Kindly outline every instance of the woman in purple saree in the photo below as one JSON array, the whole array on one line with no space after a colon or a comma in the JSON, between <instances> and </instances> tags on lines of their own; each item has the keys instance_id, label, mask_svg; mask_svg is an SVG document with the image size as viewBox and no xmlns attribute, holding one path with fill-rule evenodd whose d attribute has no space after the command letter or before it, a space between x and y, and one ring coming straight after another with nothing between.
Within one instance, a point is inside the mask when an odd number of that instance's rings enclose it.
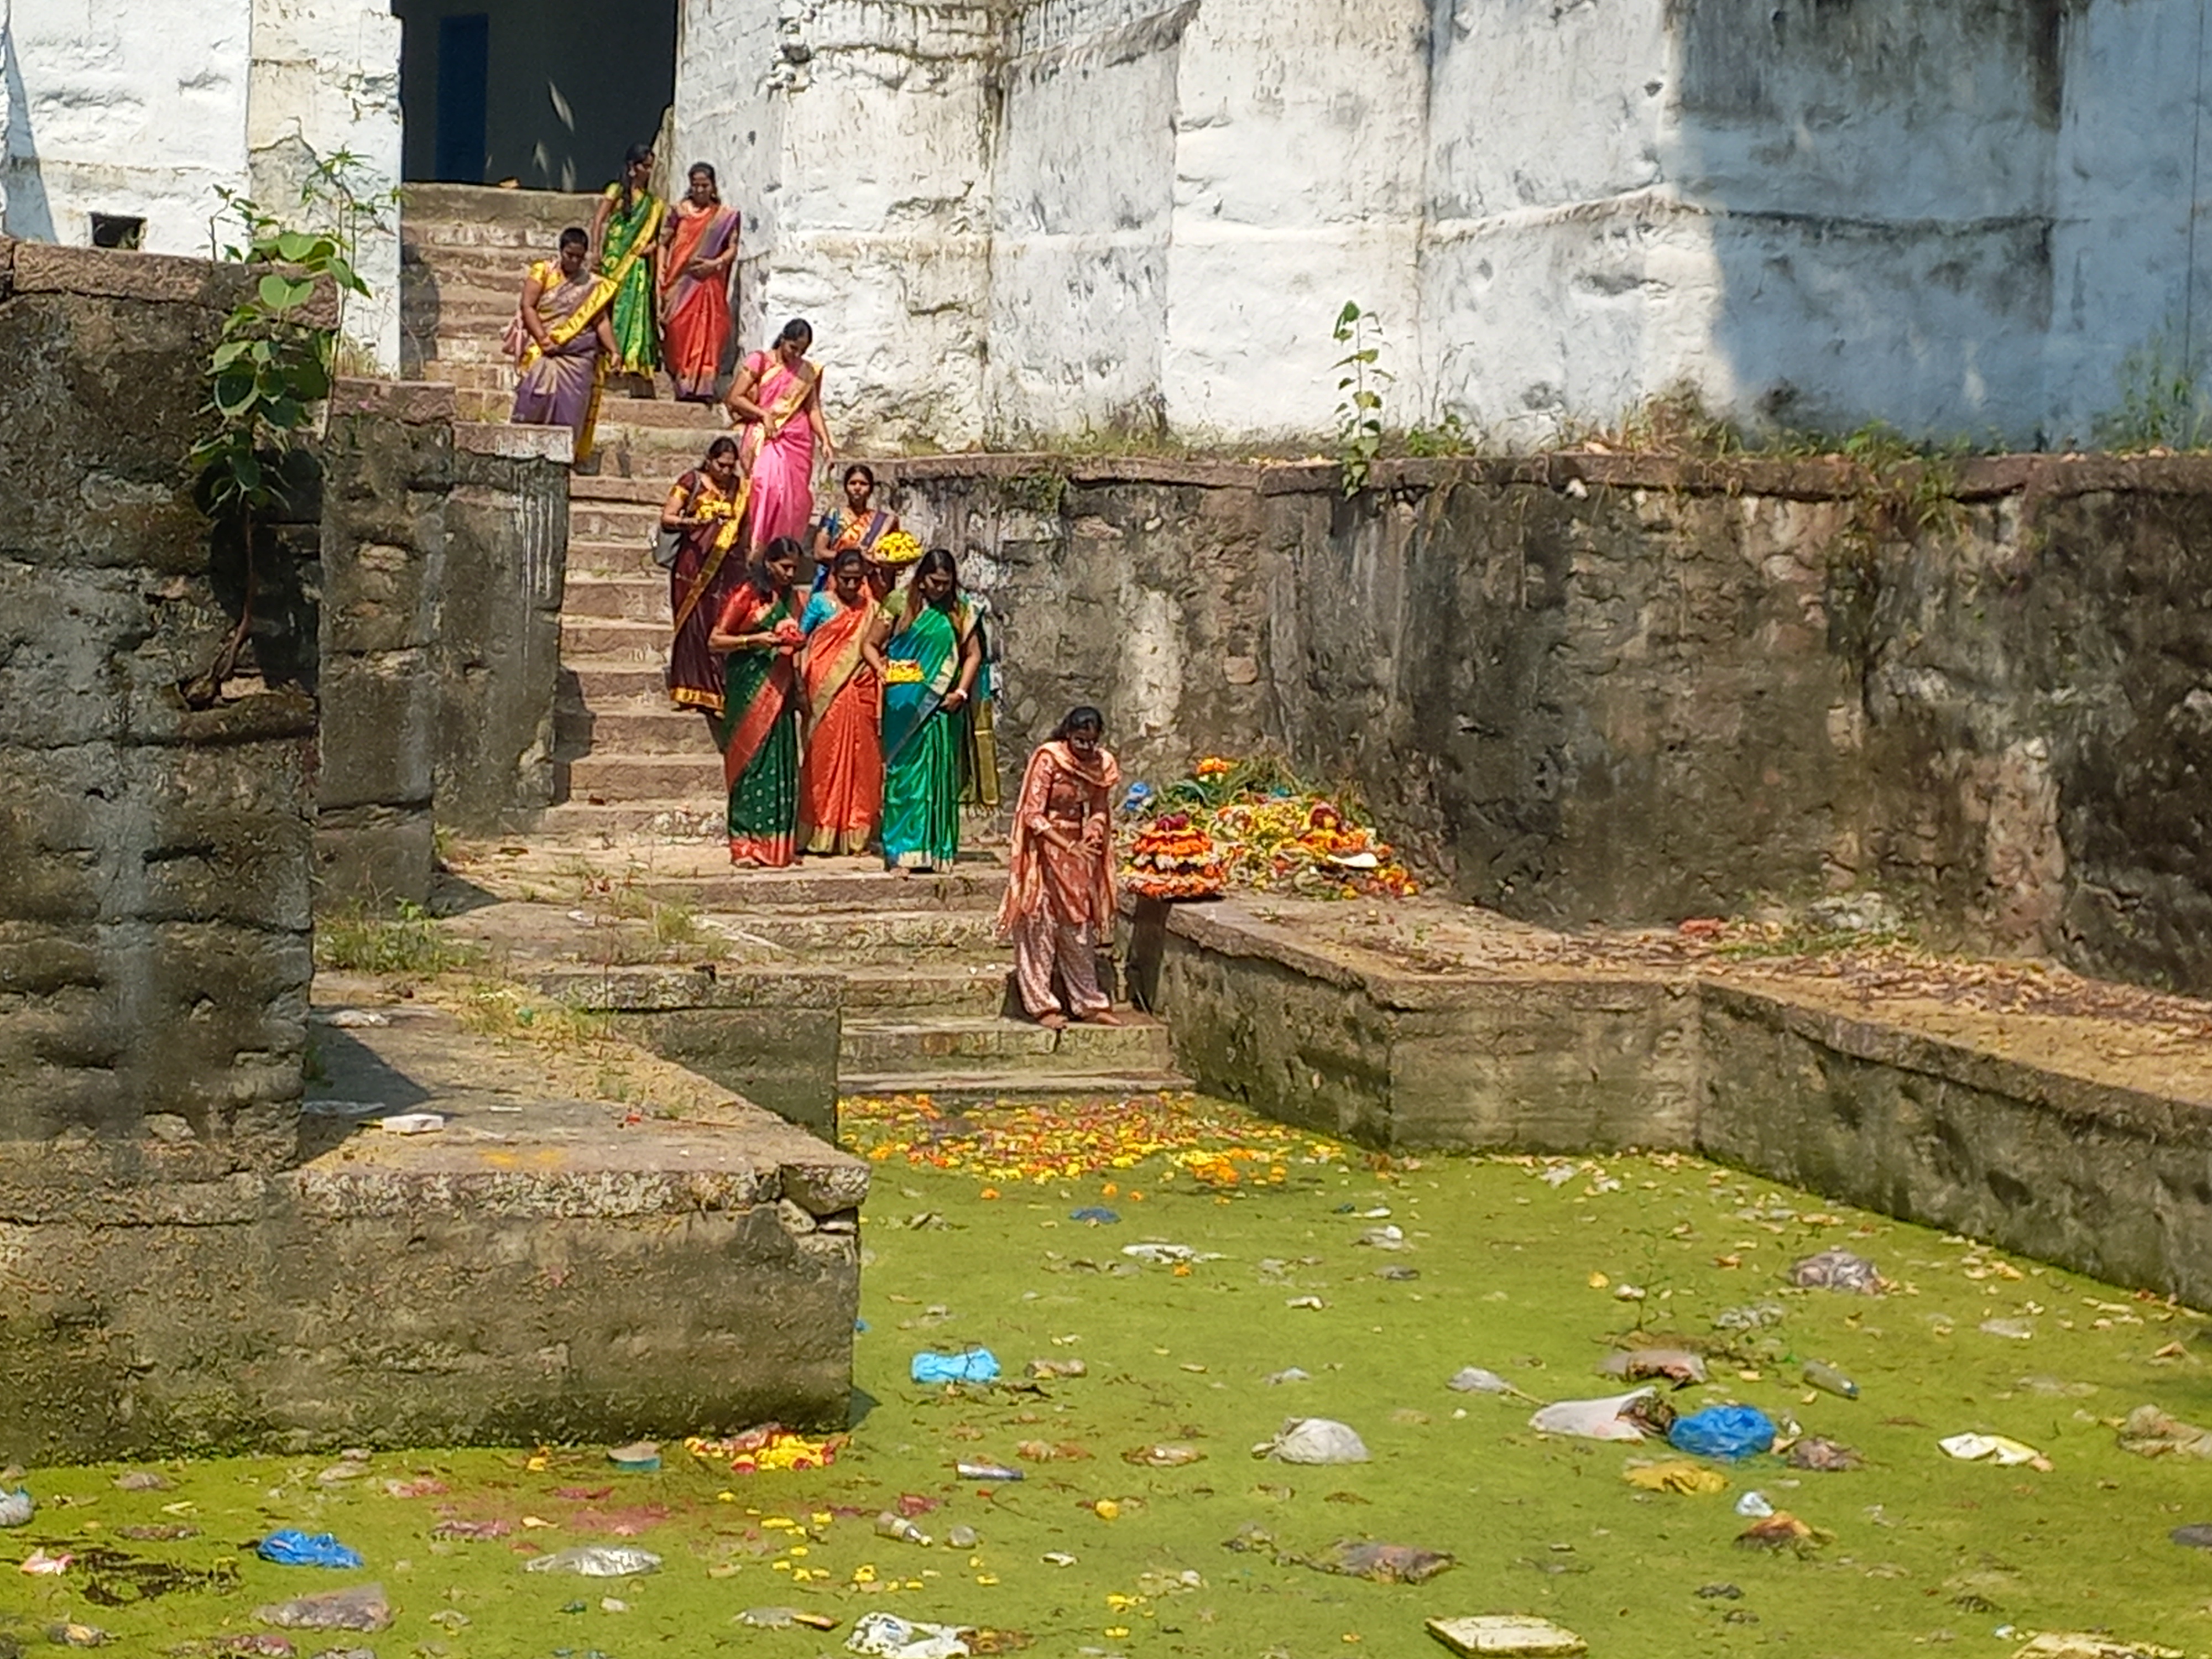
<instances>
[{"instance_id":1,"label":"woman in purple saree","mask_svg":"<svg viewBox=\"0 0 2212 1659\"><path fill-rule=\"evenodd\" d=\"M558 263L541 261L532 265L522 291L519 319L526 340L517 362L520 375L511 420L515 423L568 426L575 434L574 458L579 463L589 458L606 362L615 349L606 309L616 291L614 283L586 273L589 237L580 227L562 233Z\"/></svg>"}]
</instances>

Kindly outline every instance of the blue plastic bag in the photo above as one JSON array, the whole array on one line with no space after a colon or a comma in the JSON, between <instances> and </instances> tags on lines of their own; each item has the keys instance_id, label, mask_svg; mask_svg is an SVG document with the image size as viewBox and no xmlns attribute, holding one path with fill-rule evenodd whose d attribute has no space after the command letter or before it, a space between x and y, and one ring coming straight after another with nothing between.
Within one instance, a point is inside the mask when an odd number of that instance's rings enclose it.
<instances>
[{"instance_id":1,"label":"blue plastic bag","mask_svg":"<svg viewBox=\"0 0 2212 1659\"><path fill-rule=\"evenodd\" d=\"M286 1528L271 1533L261 1540L256 1550L261 1558L278 1565L358 1570L365 1564L362 1556L326 1533L310 1535L296 1529Z\"/></svg>"},{"instance_id":2,"label":"blue plastic bag","mask_svg":"<svg viewBox=\"0 0 2212 1659\"><path fill-rule=\"evenodd\" d=\"M1711 1407L1677 1419L1668 1432L1668 1439L1674 1448L1689 1455L1734 1461L1771 1450L1777 1436L1777 1426L1763 1412L1747 1405L1727 1405Z\"/></svg>"},{"instance_id":3,"label":"blue plastic bag","mask_svg":"<svg viewBox=\"0 0 2212 1659\"><path fill-rule=\"evenodd\" d=\"M1001 1372L999 1361L988 1349L979 1347L951 1355L926 1350L913 1356L910 1367L911 1380L916 1383L989 1382L996 1380Z\"/></svg>"},{"instance_id":4,"label":"blue plastic bag","mask_svg":"<svg viewBox=\"0 0 2212 1659\"><path fill-rule=\"evenodd\" d=\"M1121 1218L1116 1212L1105 1207L1094 1206L1079 1208L1070 1213L1070 1220L1094 1224L1117 1224Z\"/></svg>"}]
</instances>

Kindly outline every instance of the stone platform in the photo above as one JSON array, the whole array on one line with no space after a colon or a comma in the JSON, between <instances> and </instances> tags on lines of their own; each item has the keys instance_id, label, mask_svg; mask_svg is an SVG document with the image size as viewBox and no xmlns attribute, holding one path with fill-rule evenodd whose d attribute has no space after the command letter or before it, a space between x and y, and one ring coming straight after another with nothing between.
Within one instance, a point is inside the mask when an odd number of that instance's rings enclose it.
<instances>
[{"instance_id":1,"label":"stone platform","mask_svg":"<svg viewBox=\"0 0 2212 1659\"><path fill-rule=\"evenodd\" d=\"M626 1101L592 1099L578 1084L609 1063L561 1065L465 1030L451 1012L388 997L373 983L325 975L317 985L315 1070L296 1168L100 1192L11 1184L6 1194L11 1280L24 1294L0 1321L0 1460L47 1462L207 1449L626 1440L781 1422L838 1427L847 1421L865 1164L701 1079L641 1058L619 1062ZM368 1126L370 1116L434 1111L447 1120L437 1133L403 1137Z\"/></svg>"},{"instance_id":2,"label":"stone platform","mask_svg":"<svg viewBox=\"0 0 2212 1659\"><path fill-rule=\"evenodd\" d=\"M1566 1154L1629 1147L1686 1150L1902 1218L1967 1234L2106 1279L2212 1307L2212 1005L2076 976L2044 963L1935 957L1873 939L1803 948L1740 925L1707 941L1672 932L1566 935L1431 900L1381 905L1271 899L1133 909L1127 933L1133 994L1170 1022L1176 1058L1204 1089L1276 1116L1395 1152L1488 1149Z\"/></svg>"}]
</instances>

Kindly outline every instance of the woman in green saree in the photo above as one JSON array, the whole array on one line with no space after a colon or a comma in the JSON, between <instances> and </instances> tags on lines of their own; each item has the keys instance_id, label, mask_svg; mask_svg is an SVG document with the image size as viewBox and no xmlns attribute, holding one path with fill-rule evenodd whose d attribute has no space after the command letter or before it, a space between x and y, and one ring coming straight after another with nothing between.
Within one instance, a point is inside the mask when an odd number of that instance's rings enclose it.
<instances>
[{"instance_id":1,"label":"woman in green saree","mask_svg":"<svg viewBox=\"0 0 2212 1659\"><path fill-rule=\"evenodd\" d=\"M710 650L727 655L725 707L718 732L723 750L731 860L735 864L779 868L794 861L799 790L799 729L804 696L793 660L804 640L793 586L802 549L785 537L769 544L749 577L728 599L708 641Z\"/></svg>"},{"instance_id":2,"label":"woman in green saree","mask_svg":"<svg viewBox=\"0 0 2212 1659\"><path fill-rule=\"evenodd\" d=\"M886 867L904 872L950 866L957 855L962 797L978 793L981 781L969 775L974 763L974 697L983 664L979 609L960 592L954 556L941 547L922 556L909 585L900 625L884 650L887 659L882 729L885 769L882 844ZM996 798L994 778L988 793Z\"/></svg>"},{"instance_id":3,"label":"woman in green saree","mask_svg":"<svg viewBox=\"0 0 2212 1659\"><path fill-rule=\"evenodd\" d=\"M607 366L608 374L650 378L661 364L658 325L656 261L659 237L667 205L648 188L655 158L651 146L638 144L626 151L621 179L607 187L596 208L591 233L599 275L615 284L617 292L609 309L617 349Z\"/></svg>"}]
</instances>

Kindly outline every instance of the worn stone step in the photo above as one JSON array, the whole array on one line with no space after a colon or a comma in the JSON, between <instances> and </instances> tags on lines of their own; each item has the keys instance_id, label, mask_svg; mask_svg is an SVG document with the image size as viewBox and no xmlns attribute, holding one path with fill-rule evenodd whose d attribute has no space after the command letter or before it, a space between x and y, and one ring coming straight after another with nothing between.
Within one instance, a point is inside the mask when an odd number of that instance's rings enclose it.
<instances>
[{"instance_id":1,"label":"worn stone step","mask_svg":"<svg viewBox=\"0 0 2212 1659\"><path fill-rule=\"evenodd\" d=\"M668 486L666 483L657 483L649 480L599 476L576 479L571 489L571 502L611 503L623 502L648 505L657 510L665 499Z\"/></svg>"},{"instance_id":2,"label":"worn stone step","mask_svg":"<svg viewBox=\"0 0 2212 1659\"><path fill-rule=\"evenodd\" d=\"M670 641L670 630L665 623L564 615L562 628L562 651L563 662L581 658L665 664Z\"/></svg>"},{"instance_id":3,"label":"worn stone step","mask_svg":"<svg viewBox=\"0 0 2212 1659\"><path fill-rule=\"evenodd\" d=\"M574 701L589 710L665 695L665 657L648 663L635 657L592 657L563 653L563 676L573 684Z\"/></svg>"},{"instance_id":4,"label":"worn stone step","mask_svg":"<svg viewBox=\"0 0 2212 1659\"><path fill-rule=\"evenodd\" d=\"M1009 1006L1009 971L1004 961L957 963L863 964L843 969L843 1006L847 1019L927 1015L996 1018L1013 1012Z\"/></svg>"},{"instance_id":5,"label":"worn stone step","mask_svg":"<svg viewBox=\"0 0 2212 1659\"><path fill-rule=\"evenodd\" d=\"M540 816L538 833L546 837L591 843L644 835L672 842L722 841L726 836L726 803L718 791L713 795L659 800L640 800L613 803L573 799L553 805Z\"/></svg>"},{"instance_id":6,"label":"worn stone step","mask_svg":"<svg viewBox=\"0 0 2212 1659\"><path fill-rule=\"evenodd\" d=\"M838 909L821 908L770 910L748 897L742 910L714 913L715 925L735 939L788 951L806 960L830 966L841 963L897 963L949 952L978 955L1004 950L994 936L994 905L957 908L896 910L882 908Z\"/></svg>"},{"instance_id":7,"label":"worn stone step","mask_svg":"<svg viewBox=\"0 0 2212 1659\"><path fill-rule=\"evenodd\" d=\"M722 762L711 751L696 755L612 753L597 747L569 762L569 798L608 805L632 801L721 798L722 793Z\"/></svg>"},{"instance_id":8,"label":"worn stone step","mask_svg":"<svg viewBox=\"0 0 2212 1659\"><path fill-rule=\"evenodd\" d=\"M568 573L562 599L563 617L618 619L654 623L666 629L672 617L669 580L665 574L648 564L649 574L643 572L602 572L571 570Z\"/></svg>"},{"instance_id":9,"label":"worn stone step","mask_svg":"<svg viewBox=\"0 0 2212 1659\"><path fill-rule=\"evenodd\" d=\"M653 562L643 540L580 538L574 534L570 538L566 567L572 579L578 573L605 574L632 574L653 578L665 585L668 574Z\"/></svg>"},{"instance_id":10,"label":"worn stone step","mask_svg":"<svg viewBox=\"0 0 2212 1659\"><path fill-rule=\"evenodd\" d=\"M1171 1071L1174 1060L1165 1026L1145 1016L1124 1012L1124 1024L1114 1026L1075 1024L1056 1032L1027 1020L995 1017L954 1016L902 1019L847 1017L840 1041L840 1077L848 1073L881 1077L908 1073L1130 1073Z\"/></svg>"},{"instance_id":11,"label":"worn stone step","mask_svg":"<svg viewBox=\"0 0 2212 1659\"><path fill-rule=\"evenodd\" d=\"M945 873L903 875L884 870L874 857L805 857L787 870L717 869L688 876L646 872L635 877L642 890L656 897L684 900L718 920L716 924L746 930L766 928L765 943L789 943L795 935L777 925L783 920L830 911L843 916L893 912L955 912L981 915L986 922L994 915L1007 879L1002 859L980 852ZM1005 961L1006 952L985 927L963 928L951 943L941 928L930 935L945 950L975 945L978 960ZM817 936L808 931L794 937L802 945Z\"/></svg>"},{"instance_id":12,"label":"worn stone step","mask_svg":"<svg viewBox=\"0 0 2212 1659\"><path fill-rule=\"evenodd\" d=\"M715 753L714 742L702 714L674 707L664 699L656 704L641 700L612 708L561 705L556 710L556 749L573 757L599 749L634 755L690 755Z\"/></svg>"},{"instance_id":13,"label":"worn stone step","mask_svg":"<svg viewBox=\"0 0 2212 1659\"><path fill-rule=\"evenodd\" d=\"M655 494L651 504L572 499L569 520L571 540L626 541L639 550L640 556L645 556L650 546L650 538L658 532L662 492ZM571 483L596 483L602 481L577 475Z\"/></svg>"},{"instance_id":14,"label":"worn stone step","mask_svg":"<svg viewBox=\"0 0 2212 1659\"><path fill-rule=\"evenodd\" d=\"M678 402L665 396L651 401L626 400L617 408L611 408L602 416L614 424L628 426L696 428L710 434L728 429L728 422L716 405ZM665 377L661 384L665 392Z\"/></svg>"},{"instance_id":15,"label":"worn stone step","mask_svg":"<svg viewBox=\"0 0 2212 1659\"><path fill-rule=\"evenodd\" d=\"M1123 1073L1079 1072L1000 1072L949 1068L931 1072L861 1073L840 1068L839 1090L843 1098L927 1096L934 1102L972 1104L1053 1103L1111 1103L1152 1095L1188 1093L1194 1085L1188 1076L1172 1070L1149 1070Z\"/></svg>"}]
</instances>

